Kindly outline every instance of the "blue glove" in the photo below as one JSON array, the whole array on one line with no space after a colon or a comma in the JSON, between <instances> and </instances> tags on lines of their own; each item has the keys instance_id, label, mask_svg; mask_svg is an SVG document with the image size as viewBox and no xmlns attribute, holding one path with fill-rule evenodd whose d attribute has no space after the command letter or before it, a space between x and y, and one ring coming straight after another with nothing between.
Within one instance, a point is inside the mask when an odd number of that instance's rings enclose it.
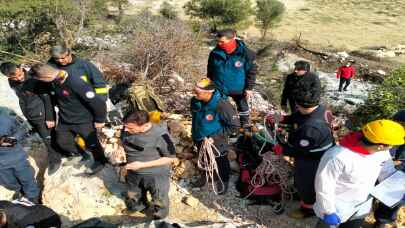
<instances>
[{"instance_id":1,"label":"blue glove","mask_svg":"<svg viewBox=\"0 0 405 228\"><path fill-rule=\"evenodd\" d=\"M331 213L333 214L328 214L324 215L323 220L322 218L323 222L324 222L329 225L337 225L341 223L341 221L339 217L336 213Z\"/></svg>"}]
</instances>

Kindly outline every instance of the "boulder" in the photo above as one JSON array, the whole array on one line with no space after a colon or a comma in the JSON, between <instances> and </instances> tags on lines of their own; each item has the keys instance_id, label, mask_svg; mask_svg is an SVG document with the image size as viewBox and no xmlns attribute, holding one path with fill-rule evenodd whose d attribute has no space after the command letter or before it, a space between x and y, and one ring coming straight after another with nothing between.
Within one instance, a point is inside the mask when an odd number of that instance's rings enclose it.
<instances>
[{"instance_id":1,"label":"boulder","mask_svg":"<svg viewBox=\"0 0 405 228\"><path fill-rule=\"evenodd\" d=\"M62 216L64 226L69 227L75 223L95 217L100 217L120 215L122 210L126 208L121 196L125 191L125 186L119 182L119 178L115 169L108 165L96 175L90 177L83 174L85 166L78 167L70 166L62 166L57 172L50 176L45 175L43 194L43 203L54 210Z\"/></svg>"}]
</instances>

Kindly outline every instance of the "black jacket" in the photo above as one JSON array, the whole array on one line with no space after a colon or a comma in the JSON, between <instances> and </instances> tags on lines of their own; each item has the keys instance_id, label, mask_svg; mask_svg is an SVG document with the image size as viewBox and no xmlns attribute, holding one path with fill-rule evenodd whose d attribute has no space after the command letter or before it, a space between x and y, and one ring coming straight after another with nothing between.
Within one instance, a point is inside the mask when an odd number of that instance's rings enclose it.
<instances>
[{"instance_id":1,"label":"black jacket","mask_svg":"<svg viewBox=\"0 0 405 228\"><path fill-rule=\"evenodd\" d=\"M320 159L324 152L331 147L335 145L335 141L329 124L327 118L326 110L325 106L321 105L318 108L308 115L304 115L299 112L294 113L285 120L285 122L293 127L289 135L287 144L283 145L284 150L284 154L289 156L313 159Z\"/></svg>"},{"instance_id":2,"label":"black jacket","mask_svg":"<svg viewBox=\"0 0 405 228\"><path fill-rule=\"evenodd\" d=\"M37 121L44 120L51 121L55 120L54 110L52 104L50 95L48 94L49 88L49 84L30 78L27 72L25 72L25 81L21 82L10 80L8 80L10 86L15 92L19 99L19 104L22 111L27 120L33 121Z\"/></svg>"},{"instance_id":3,"label":"black jacket","mask_svg":"<svg viewBox=\"0 0 405 228\"><path fill-rule=\"evenodd\" d=\"M312 90L320 96L321 90L321 84L318 76L315 74L311 72L307 72L306 75L300 76L298 76L294 73L287 75L282 93L281 100L281 105L287 105L287 101L292 102L292 104L295 104L294 97L294 90L299 89L304 87L308 88L308 85L314 89Z\"/></svg>"},{"instance_id":4,"label":"black jacket","mask_svg":"<svg viewBox=\"0 0 405 228\"><path fill-rule=\"evenodd\" d=\"M56 62L51 58L47 63L59 69L67 71L71 76L82 80L90 84L94 89L97 94L102 95L106 100L108 91L107 86L108 86L104 79L102 74L96 66L92 63L84 59L79 58L73 55L72 56L72 62L67 65L61 65Z\"/></svg>"},{"instance_id":5,"label":"black jacket","mask_svg":"<svg viewBox=\"0 0 405 228\"><path fill-rule=\"evenodd\" d=\"M58 106L59 110L59 115L61 123L72 124L79 124L96 122L101 123L105 122L106 118L106 103L102 97L96 94L93 89L89 84L78 78L74 77L68 76L65 81L61 84L56 82L52 84L52 88L54 93L56 105Z\"/></svg>"}]
</instances>

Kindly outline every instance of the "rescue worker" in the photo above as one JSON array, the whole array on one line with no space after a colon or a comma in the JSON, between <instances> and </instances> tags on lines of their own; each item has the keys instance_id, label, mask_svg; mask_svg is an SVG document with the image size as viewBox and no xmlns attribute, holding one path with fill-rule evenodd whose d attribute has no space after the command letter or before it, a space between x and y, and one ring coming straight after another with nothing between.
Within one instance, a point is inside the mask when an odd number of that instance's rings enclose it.
<instances>
[{"instance_id":1,"label":"rescue worker","mask_svg":"<svg viewBox=\"0 0 405 228\"><path fill-rule=\"evenodd\" d=\"M314 208L317 215L320 219L316 227L320 228L333 226L341 228L360 228L366 216L370 213L372 206L372 199L369 195L377 180L382 181L396 171L389 150L394 146L404 144L405 130L400 124L390 120L375 120L364 125L361 131L349 133L340 142L340 144L327 151L321 160L317 174L315 183L316 195L317 199Z\"/></svg>"},{"instance_id":2,"label":"rescue worker","mask_svg":"<svg viewBox=\"0 0 405 228\"><path fill-rule=\"evenodd\" d=\"M253 89L255 85L257 69L256 60L256 53L249 49L243 41L236 38L236 31L232 29L225 29L217 33L217 45L211 52L209 56L207 70L207 75L213 82L219 91L225 95L232 97L236 104L240 119L241 127L246 129L250 128L249 111L248 98L253 95Z\"/></svg>"},{"instance_id":3,"label":"rescue worker","mask_svg":"<svg viewBox=\"0 0 405 228\"><path fill-rule=\"evenodd\" d=\"M315 175L321 158L325 151L334 146L335 142L330 125L332 113L323 105L319 105L320 97L317 88L313 88L310 82L298 90L294 91L294 102L296 103L297 111L281 120L284 124L290 125L291 129L288 135L288 139L287 143L281 143L277 144L273 147L273 151L277 154L281 154L294 158L294 183L301 201L299 209L291 212L289 216L296 219L301 219L313 216L315 215L313 211L312 207L315 202L315 191L314 187ZM269 122L275 122L271 118Z\"/></svg>"},{"instance_id":4,"label":"rescue worker","mask_svg":"<svg viewBox=\"0 0 405 228\"><path fill-rule=\"evenodd\" d=\"M348 60L345 65L341 66L338 68L336 76L338 80L340 77L339 88L339 92L345 91L347 91L348 86L350 85L351 79L355 76L356 72L355 68L352 65L353 61L352 60Z\"/></svg>"},{"instance_id":5,"label":"rescue worker","mask_svg":"<svg viewBox=\"0 0 405 228\"><path fill-rule=\"evenodd\" d=\"M375 209L374 214L376 221L374 225L375 228L384 228L387 224L391 225L396 221L397 213L402 205L400 204L392 208L387 206L380 202L378 202ZM391 148L390 152L395 164L396 169L401 170L405 172L405 144L397 147ZM405 127L405 109L399 111L393 116L393 120L398 123Z\"/></svg>"},{"instance_id":6,"label":"rescue worker","mask_svg":"<svg viewBox=\"0 0 405 228\"><path fill-rule=\"evenodd\" d=\"M198 82L195 88L195 95L191 101L192 123L192 138L199 150L205 138L213 141L214 146L219 150L220 155L215 158L218 168L220 180L218 179L214 180L216 183L216 189L218 194L224 194L227 192L230 173L230 164L227 157L228 147L228 137L238 132L240 125L237 113L224 95L214 88L216 88L213 82L210 79L206 78ZM201 182L196 185L203 185L206 178L204 177Z\"/></svg>"},{"instance_id":7,"label":"rescue worker","mask_svg":"<svg viewBox=\"0 0 405 228\"><path fill-rule=\"evenodd\" d=\"M0 203L0 218L2 218L0 223L0 227L5 227L12 228L16 227L21 228L60 228L62 223L60 217L56 212L49 208L43 205L33 205L18 201L12 201L12 202L1 200Z\"/></svg>"},{"instance_id":8,"label":"rescue worker","mask_svg":"<svg viewBox=\"0 0 405 228\"><path fill-rule=\"evenodd\" d=\"M94 158L94 162L86 172L89 174L94 174L102 169L108 161L104 154L104 151L97 136L97 129L103 128L106 117L106 103L102 97L96 94L91 86L79 78L70 76L70 71L59 70L47 64L37 64L32 67L35 79L42 81L51 83L57 107L59 108L59 119L56 128L56 141L60 148L77 160L80 158L78 149L75 142L75 136L80 135L85 141L86 147L92 154Z\"/></svg>"},{"instance_id":9,"label":"rescue worker","mask_svg":"<svg viewBox=\"0 0 405 228\"><path fill-rule=\"evenodd\" d=\"M310 84L311 87L313 87L313 93L318 94L317 96L320 96L321 90L321 84L318 76L310 71L310 63L306 61L298 61L294 63L295 69L293 73L287 75L281 97L281 108L288 114L287 101L289 104L291 113L297 112L296 104L293 92L302 87L302 84Z\"/></svg>"},{"instance_id":10,"label":"rescue worker","mask_svg":"<svg viewBox=\"0 0 405 228\"><path fill-rule=\"evenodd\" d=\"M53 47L52 47L50 52L51 56L48 62L52 66L61 70L67 71L71 76L82 80L91 85L94 89L95 93L101 96L106 100L108 97L108 84L104 81L102 73L99 70L94 64L86 60L80 58L76 56L72 53L70 49L63 45L58 45Z\"/></svg>"},{"instance_id":11,"label":"rescue worker","mask_svg":"<svg viewBox=\"0 0 405 228\"><path fill-rule=\"evenodd\" d=\"M54 127L55 117L52 102L47 90L48 85L30 77L29 73L22 67L10 62L1 63L0 70L8 79L9 85L15 92L19 100L20 107L25 117L33 128L35 132L39 134L47 148L48 152L48 173L52 174L59 168L61 161L60 157L58 156L51 139L51 132Z\"/></svg>"},{"instance_id":12,"label":"rescue worker","mask_svg":"<svg viewBox=\"0 0 405 228\"><path fill-rule=\"evenodd\" d=\"M30 203L39 203L39 194L40 192L34 176L34 170L28 161L28 157L21 144L20 143L26 134L25 129L20 126L15 117L10 116L2 113L0 116L0 185L10 190L15 191L15 198L19 198L20 201Z\"/></svg>"},{"instance_id":13,"label":"rescue worker","mask_svg":"<svg viewBox=\"0 0 405 228\"><path fill-rule=\"evenodd\" d=\"M122 143L126 153L127 161L126 169L128 170L126 178L128 186L128 190L125 202L127 206L128 211L133 212L144 210L151 214L154 219L161 219L167 217L169 210L169 195L170 165L177 161L175 146L167 130L150 122L149 115L147 111L135 111L126 118L124 131L121 136L122 138ZM148 191L152 197L150 205L148 205L147 196Z\"/></svg>"}]
</instances>

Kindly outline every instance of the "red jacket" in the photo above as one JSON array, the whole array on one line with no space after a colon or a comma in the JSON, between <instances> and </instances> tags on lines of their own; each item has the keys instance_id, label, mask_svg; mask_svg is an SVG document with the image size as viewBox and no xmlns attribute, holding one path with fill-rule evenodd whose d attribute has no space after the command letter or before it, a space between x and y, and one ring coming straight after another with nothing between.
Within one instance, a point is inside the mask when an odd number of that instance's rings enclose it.
<instances>
[{"instance_id":1,"label":"red jacket","mask_svg":"<svg viewBox=\"0 0 405 228\"><path fill-rule=\"evenodd\" d=\"M352 66L346 67L348 66L342 66L338 68L337 75L336 73L337 78L344 77L342 78L348 79L352 77L354 77L356 72L354 67Z\"/></svg>"}]
</instances>

